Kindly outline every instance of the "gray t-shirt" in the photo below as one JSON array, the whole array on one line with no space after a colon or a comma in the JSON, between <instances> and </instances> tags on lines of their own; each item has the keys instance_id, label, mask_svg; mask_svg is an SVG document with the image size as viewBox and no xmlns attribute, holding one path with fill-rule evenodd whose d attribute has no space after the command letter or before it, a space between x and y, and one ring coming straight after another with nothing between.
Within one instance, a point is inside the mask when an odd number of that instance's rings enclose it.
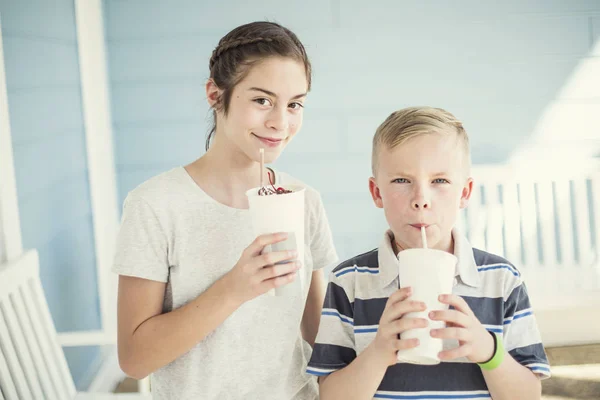
<instances>
[{"instance_id":1,"label":"gray t-shirt","mask_svg":"<svg viewBox=\"0 0 600 400\"><path fill-rule=\"evenodd\" d=\"M219 203L209 196L197 185L183 168L179 167L152 178L129 193L125 201L121 227L119 234L113 271L119 274L138 277L167 283L163 311L168 312L180 307L194 299L229 271L235 265L244 249L255 239L248 210L232 208ZM151 377L152 391L155 399L278 399L313 400L318 398L318 386L315 379L305 373L312 349L301 337L300 326L309 287L306 283L302 297L278 297L263 295L245 303L211 333L185 354L157 371ZM319 193L286 174L278 172L276 176L277 185L300 184L305 187L305 259L301 271L309 284L313 271L334 264L337 260L328 223Z\"/></svg>"}]
</instances>

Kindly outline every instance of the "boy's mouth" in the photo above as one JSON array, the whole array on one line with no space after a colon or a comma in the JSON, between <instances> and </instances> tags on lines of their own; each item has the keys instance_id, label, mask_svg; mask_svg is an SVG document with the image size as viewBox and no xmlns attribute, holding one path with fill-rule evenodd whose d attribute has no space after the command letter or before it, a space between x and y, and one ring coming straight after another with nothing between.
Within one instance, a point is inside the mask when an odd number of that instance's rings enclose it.
<instances>
[{"instance_id":1,"label":"boy's mouth","mask_svg":"<svg viewBox=\"0 0 600 400\"><path fill-rule=\"evenodd\" d=\"M416 224L411 224L411 226L415 228L420 229L423 227L427 228L429 225L422 223L418 223Z\"/></svg>"}]
</instances>

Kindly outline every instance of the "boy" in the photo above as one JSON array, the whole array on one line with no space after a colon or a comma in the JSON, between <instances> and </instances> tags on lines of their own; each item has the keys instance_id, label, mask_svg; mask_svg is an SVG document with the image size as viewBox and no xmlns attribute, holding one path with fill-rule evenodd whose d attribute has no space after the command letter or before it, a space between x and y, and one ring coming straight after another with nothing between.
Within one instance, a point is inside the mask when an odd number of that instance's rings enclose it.
<instances>
[{"instance_id":1,"label":"boy","mask_svg":"<svg viewBox=\"0 0 600 400\"><path fill-rule=\"evenodd\" d=\"M319 376L321 400L386 398L391 399L474 399L515 400L541 399L540 379L550 377L550 370L524 283L516 268L501 257L473 248L454 226L460 209L466 207L472 190L468 137L460 121L446 110L423 107L404 109L391 114L377 130L373 140L372 166L373 174L368 186L376 206L383 209L389 227L379 248L346 261L332 271L323 309L319 331L307 372ZM424 225L428 247L453 253L458 258L452 294L440 295L440 301L451 306L448 310L429 313L429 319L446 322L446 328L431 330L431 336L444 339L444 350L439 353L441 364L430 366L396 363L396 351L418 346L417 339L400 340L398 335L407 330L426 327L428 320L402 317L407 313L426 310L425 304L411 299L411 288L404 287L398 274L397 255L400 251L421 246L421 229Z\"/></svg>"}]
</instances>

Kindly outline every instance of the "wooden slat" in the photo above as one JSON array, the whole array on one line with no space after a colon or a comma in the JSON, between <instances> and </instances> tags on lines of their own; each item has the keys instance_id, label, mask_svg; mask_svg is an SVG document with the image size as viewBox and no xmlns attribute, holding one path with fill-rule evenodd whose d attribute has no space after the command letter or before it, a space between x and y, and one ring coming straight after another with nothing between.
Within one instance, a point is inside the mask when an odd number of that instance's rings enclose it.
<instances>
[{"instance_id":1,"label":"wooden slat","mask_svg":"<svg viewBox=\"0 0 600 400\"><path fill-rule=\"evenodd\" d=\"M498 182L492 182L485 185L485 191L487 215L486 232L486 246L488 251L501 256L504 256L504 250L502 226L503 225L501 208L499 200Z\"/></svg>"},{"instance_id":2,"label":"wooden slat","mask_svg":"<svg viewBox=\"0 0 600 400\"><path fill-rule=\"evenodd\" d=\"M556 249L557 245L555 223L553 185L551 180L543 180L537 183L538 199L539 220L541 232L543 264L547 266L555 266L559 265Z\"/></svg>"},{"instance_id":3,"label":"wooden slat","mask_svg":"<svg viewBox=\"0 0 600 400\"><path fill-rule=\"evenodd\" d=\"M508 181L503 184L503 208L504 226L506 246L506 256L509 261L520 265L522 262L522 255L520 223L520 206L518 202L518 196L517 185L515 181Z\"/></svg>"},{"instance_id":4,"label":"wooden slat","mask_svg":"<svg viewBox=\"0 0 600 400\"><path fill-rule=\"evenodd\" d=\"M10 334L5 315L5 310L4 303L9 300L7 295L0 299L0 343L8 367L8 371L18 394L17 399L32 399L33 397L25 376L21 363L17 354L13 339Z\"/></svg>"},{"instance_id":5,"label":"wooden slat","mask_svg":"<svg viewBox=\"0 0 600 400\"><path fill-rule=\"evenodd\" d=\"M56 368L57 362L55 356L55 352L52 348L53 344L42 318L41 312L36 306L33 295L33 284L27 284L22 289L24 304L30 317L34 322L33 326L35 336L41 350L43 361L43 366L49 373L53 390L57 398L61 399L70 398L68 387L64 382L65 378L60 375L60 368Z\"/></svg>"},{"instance_id":6,"label":"wooden slat","mask_svg":"<svg viewBox=\"0 0 600 400\"><path fill-rule=\"evenodd\" d=\"M18 400L17 391L10 373L6 359L4 355L0 340L0 387L3 394L5 400ZM3 323L3 320L0 314L0 323Z\"/></svg>"},{"instance_id":7,"label":"wooden slat","mask_svg":"<svg viewBox=\"0 0 600 400\"><path fill-rule=\"evenodd\" d=\"M68 398L73 398L76 393L75 387L63 352L58 342L55 329L48 306L45 299L43 289L38 278L29 282L32 299L35 306L39 310L40 324L46 337L49 339L54 368L56 368L60 377L61 383L64 387L68 395Z\"/></svg>"},{"instance_id":8,"label":"wooden slat","mask_svg":"<svg viewBox=\"0 0 600 400\"><path fill-rule=\"evenodd\" d=\"M574 191L574 217L577 230L577 246L579 258L579 264L583 266L588 266L591 264L593 255L592 252L591 233L590 218L590 205L588 200L587 179L583 178L580 178L573 181Z\"/></svg>"},{"instance_id":9,"label":"wooden slat","mask_svg":"<svg viewBox=\"0 0 600 400\"><path fill-rule=\"evenodd\" d=\"M485 223L486 217L485 210L481 204L482 200L480 193L481 187L479 186L475 186L469 203L467 219L469 239L472 245L477 248L485 250L486 246L485 241Z\"/></svg>"},{"instance_id":10,"label":"wooden slat","mask_svg":"<svg viewBox=\"0 0 600 400\"><path fill-rule=\"evenodd\" d=\"M555 182L556 194L557 210L559 226L560 250L561 256L561 264L568 268L573 267L575 263L574 253L573 230L572 219L571 215L572 209L571 205L570 184L568 180L558 180Z\"/></svg>"},{"instance_id":11,"label":"wooden slat","mask_svg":"<svg viewBox=\"0 0 600 400\"><path fill-rule=\"evenodd\" d=\"M536 212L535 195L533 182L529 181L520 181L519 186L521 220L523 232L523 237L525 256L525 265L539 265L537 230L537 219Z\"/></svg>"},{"instance_id":12,"label":"wooden slat","mask_svg":"<svg viewBox=\"0 0 600 400\"><path fill-rule=\"evenodd\" d=\"M12 302L15 309L16 315L22 328L25 341L30 353L41 388L44 400L52 400L57 398L54 388L51 382L49 374L42 355L42 351L38 340L34 331L34 326L38 321L34 319L32 314L27 309L24 300L23 291L27 286L21 286L19 291L15 292L12 297Z\"/></svg>"},{"instance_id":13,"label":"wooden slat","mask_svg":"<svg viewBox=\"0 0 600 400\"><path fill-rule=\"evenodd\" d=\"M592 176L592 191L594 216L595 238L595 243L594 247L595 251L595 265L600 266L600 173L597 173ZM598 275L597 288L600 288L600 273Z\"/></svg>"},{"instance_id":14,"label":"wooden slat","mask_svg":"<svg viewBox=\"0 0 600 400\"><path fill-rule=\"evenodd\" d=\"M10 299L2 304L2 308L7 326L9 332L13 341L13 345L17 354L27 382L32 394L32 399L43 399L42 391L30 350L25 339L25 333L17 317L13 302L15 293L10 293ZM14 289L18 290L18 286Z\"/></svg>"}]
</instances>

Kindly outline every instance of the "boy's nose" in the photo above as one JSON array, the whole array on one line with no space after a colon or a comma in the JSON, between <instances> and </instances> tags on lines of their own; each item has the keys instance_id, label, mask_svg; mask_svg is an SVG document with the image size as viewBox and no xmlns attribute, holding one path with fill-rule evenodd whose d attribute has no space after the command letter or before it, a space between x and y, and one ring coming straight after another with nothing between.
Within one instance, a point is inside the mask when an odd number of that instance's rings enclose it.
<instances>
[{"instance_id":1,"label":"boy's nose","mask_svg":"<svg viewBox=\"0 0 600 400\"><path fill-rule=\"evenodd\" d=\"M418 199L414 201L413 202L413 207L415 210L426 209L430 208L430 203L428 200L424 199Z\"/></svg>"}]
</instances>

